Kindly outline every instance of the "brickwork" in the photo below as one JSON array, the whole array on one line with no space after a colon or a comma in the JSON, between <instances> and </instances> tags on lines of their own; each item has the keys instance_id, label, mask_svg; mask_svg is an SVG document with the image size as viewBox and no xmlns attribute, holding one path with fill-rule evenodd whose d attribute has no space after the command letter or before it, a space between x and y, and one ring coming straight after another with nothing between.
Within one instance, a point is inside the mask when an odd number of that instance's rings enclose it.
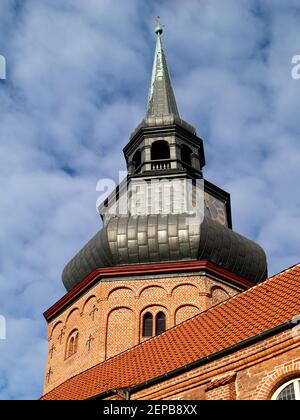
<instances>
[{"instance_id":1,"label":"brickwork","mask_svg":"<svg viewBox=\"0 0 300 420\"><path fill-rule=\"evenodd\" d=\"M211 400L230 400L235 399L235 385L236 384L232 383L230 384L226 384L222 386L217 387L211 390L207 391L206 395L206 399Z\"/></svg>"},{"instance_id":2,"label":"brickwork","mask_svg":"<svg viewBox=\"0 0 300 420\"><path fill-rule=\"evenodd\" d=\"M285 382L296 377L300 377L300 334L296 336L289 330L239 351L215 361L181 374L173 378L131 394L131 399L144 399L159 400L163 399L178 400L200 399L215 400L223 399L228 400L264 400L271 399L272 395L277 388ZM231 375L230 382L223 384L222 378L226 378Z\"/></svg>"},{"instance_id":3,"label":"brickwork","mask_svg":"<svg viewBox=\"0 0 300 420\"><path fill-rule=\"evenodd\" d=\"M91 367L112 356L140 343L146 339L142 337L142 316L149 311L154 317L161 311L165 314L167 329L203 311L238 292L235 288L226 285L207 276L188 275L184 276L159 278L151 279L130 279L103 281L97 284L50 322L48 327L49 347L44 392L48 392L69 378ZM74 331L78 332L77 342L77 351L69 351L70 338ZM46 375L51 369L51 375Z\"/></svg>"}]
</instances>

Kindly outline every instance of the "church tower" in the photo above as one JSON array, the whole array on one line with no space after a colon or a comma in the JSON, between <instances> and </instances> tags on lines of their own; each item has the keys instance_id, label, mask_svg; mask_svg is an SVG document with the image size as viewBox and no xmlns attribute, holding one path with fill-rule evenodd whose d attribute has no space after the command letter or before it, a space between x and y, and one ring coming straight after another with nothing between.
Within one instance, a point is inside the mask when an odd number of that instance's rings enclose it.
<instances>
[{"instance_id":1,"label":"church tower","mask_svg":"<svg viewBox=\"0 0 300 420\"><path fill-rule=\"evenodd\" d=\"M230 197L228 193L203 178L205 159L202 139L197 136L196 129L180 117L162 43L162 28L159 24L156 28L156 45L146 113L145 118L131 134L128 143L124 149L128 175L115 190L99 207L99 213L103 221L103 227L75 256L64 268L62 279L68 293L43 314L48 322L49 347L45 378L45 394L68 379L156 335L265 279L267 275L266 257L261 247L232 230Z\"/></svg>"}]
</instances>

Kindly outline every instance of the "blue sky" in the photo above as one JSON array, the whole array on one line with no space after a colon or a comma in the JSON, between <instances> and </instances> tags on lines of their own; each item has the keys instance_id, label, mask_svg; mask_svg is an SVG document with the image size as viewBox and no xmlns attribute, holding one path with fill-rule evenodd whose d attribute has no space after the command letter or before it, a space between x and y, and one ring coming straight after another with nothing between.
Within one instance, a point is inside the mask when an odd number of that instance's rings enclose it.
<instances>
[{"instance_id":1,"label":"blue sky","mask_svg":"<svg viewBox=\"0 0 300 420\"><path fill-rule=\"evenodd\" d=\"M155 42L152 16L160 15L165 26L164 45L180 112L184 119L197 127L198 135L204 139L207 164L204 171L205 177L231 193L234 230L258 242L267 252L270 275L300 261L300 196L299 192L300 169L299 111L300 105L300 81L291 77L292 57L300 52L300 5L298 0L165 0L159 1L131 0L0 0L0 52L7 60L7 79L0 81L0 165L1 198L0 313L7 319L7 340L0 340L0 399L36 399L41 393L47 349L46 323L41 314L65 293L60 278L65 264L100 227L100 221L95 209L97 180L104 177L118 179L118 171L125 169L122 150L131 132L144 116Z\"/></svg>"}]
</instances>

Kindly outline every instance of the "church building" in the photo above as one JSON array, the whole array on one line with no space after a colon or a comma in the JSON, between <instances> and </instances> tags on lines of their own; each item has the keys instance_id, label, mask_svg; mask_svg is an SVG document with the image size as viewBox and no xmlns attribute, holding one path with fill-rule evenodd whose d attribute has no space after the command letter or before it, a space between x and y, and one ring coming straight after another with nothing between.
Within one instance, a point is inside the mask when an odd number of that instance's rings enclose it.
<instances>
[{"instance_id":1,"label":"church building","mask_svg":"<svg viewBox=\"0 0 300 420\"><path fill-rule=\"evenodd\" d=\"M232 230L230 194L204 178L205 157L203 142L192 125L182 119L179 113L162 43L162 26L156 26L156 45L146 113L144 118L131 134L124 150L128 175L98 208L104 225L64 268L62 278L67 293L44 313L48 326L48 354L43 400L74 400L97 399L120 400L210 400L221 399L234 400L259 399L300 400L300 263L268 279L266 254L259 245Z\"/></svg>"}]
</instances>

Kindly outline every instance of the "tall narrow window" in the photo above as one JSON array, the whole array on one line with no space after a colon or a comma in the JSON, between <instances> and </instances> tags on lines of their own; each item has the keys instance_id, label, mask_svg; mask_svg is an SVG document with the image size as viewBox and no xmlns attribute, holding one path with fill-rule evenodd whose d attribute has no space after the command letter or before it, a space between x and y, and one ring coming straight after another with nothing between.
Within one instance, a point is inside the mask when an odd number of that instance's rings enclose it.
<instances>
[{"instance_id":1,"label":"tall narrow window","mask_svg":"<svg viewBox=\"0 0 300 420\"><path fill-rule=\"evenodd\" d=\"M74 353L76 353L78 348L78 335L79 337L78 331L75 336L74 345Z\"/></svg>"},{"instance_id":2,"label":"tall narrow window","mask_svg":"<svg viewBox=\"0 0 300 420\"><path fill-rule=\"evenodd\" d=\"M66 350L66 358L70 357L71 356L77 352L78 348L78 341L79 335L78 330L74 330L69 336L67 341Z\"/></svg>"},{"instance_id":3,"label":"tall narrow window","mask_svg":"<svg viewBox=\"0 0 300 420\"><path fill-rule=\"evenodd\" d=\"M156 335L158 335L165 331L166 329L166 318L164 313L163 312L159 312L156 317Z\"/></svg>"},{"instance_id":4,"label":"tall narrow window","mask_svg":"<svg viewBox=\"0 0 300 420\"><path fill-rule=\"evenodd\" d=\"M147 312L143 317L142 336L145 337L151 337L153 334L153 317L151 313Z\"/></svg>"},{"instance_id":5,"label":"tall narrow window","mask_svg":"<svg viewBox=\"0 0 300 420\"><path fill-rule=\"evenodd\" d=\"M68 357L72 355L73 353L74 355L75 340L74 336L73 338L72 336L70 339L68 351Z\"/></svg>"}]
</instances>

